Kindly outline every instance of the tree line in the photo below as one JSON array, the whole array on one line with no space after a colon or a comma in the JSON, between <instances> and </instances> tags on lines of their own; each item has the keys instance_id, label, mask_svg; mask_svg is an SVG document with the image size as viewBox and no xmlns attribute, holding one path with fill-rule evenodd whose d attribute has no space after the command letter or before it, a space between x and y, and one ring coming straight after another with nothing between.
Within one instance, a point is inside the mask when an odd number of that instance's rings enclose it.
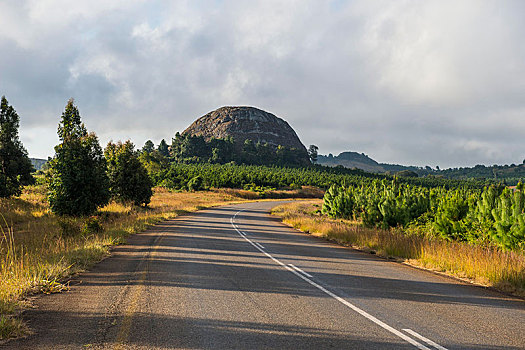
<instances>
[{"instance_id":1,"label":"tree line","mask_svg":"<svg viewBox=\"0 0 525 350\"><path fill-rule=\"evenodd\" d=\"M256 165L299 166L306 166L310 164L305 151L280 145L276 146L266 143L258 142L248 139L241 145L236 143L232 137L222 138L212 138L208 140L202 136L186 134L181 134L177 132L172 140L170 145L163 139L156 150L152 140L147 140L141 152L148 154L143 159L145 160L163 157L169 162L192 164L201 163L209 163L224 164L228 163Z\"/></svg>"},{"instance_id":2,"label":"tree line","mask_svg":"<svg viewBox=\"0 0 525 350\"><path fill-rule=\"evenodd\" d=\"M129 140L125 142L109 143L103 151L95 133L88 131L82 122L78 109L74 104L74 100L70 99L65 108L58 127L59 144L54 147L55 155L48 161L45 182L48 191L47 196L51 210L58 215L85 216L94 213L98 208L107 204L112 199L122 202L130 202L136 205L148 205L152 195L152 182L133 145ZM33 170L26 151L18 137L19 116L4 96L1 102L0 127L0 197L7 197L19 195L23 186L31 184L35 181L31 174Z\"/></svg>"},{"instance_id":3,"label":"tree line","mask_svg":"<svg viewBox=\"0 0 525 350\"><path fill-rule=\"evenodd\" d=\"M342 166L331 167L316 164L318 153L318 146L310 145L307 152L310 161L300 166L298 162L292 161L286 164L286 156L279 161L271 156L272 152L279 155L279 148L274 149L269 145L254 144L248 139L239 151L235 149L234 139L211 139L207 142L202 136L182 135L177 132L170 145L163 139L157 146L149 139L140 152L140 158L156 186L164 186L175 189L188 189L187 183L194 177L200 175L205 180L201 182L203 187L221 187L242 188L251 183L257 186L268 186L278 188L289 187L293 184L315 186L327 189L332 183L355 182L354 176L365 178L392 179L397 176L401 182L427 187L439 187L454 188L460 186L465 186L471 188L480 188L496 182L492 179L466 179L458 180L429 175L424 177L410 176L413 174L402 172L395 175L371 173L358 169L349 169ZM289 174L301 174L293 177ZM334 178L334 174L342 175Z\"/></svg>"},{"instance_id":4,"label":"tree line","mask_svg":"<svg viewBox=\"0 0 525 350\"><path fill-rule=\"evenodd\" d=\"M202 163L169 163L166 159L154 161L150 159L145 161L146 167L155 185L177 190L217 188L243 188L250 186L270 187L279 189L288 188L293 188L297 186L312 186L327 189L333 184L358 185L367 183L375 179L380 180L386 179L390 181L396 178L398 182L429 188L439 187L450 188L465 187L479 190L488 184L484 181L466 181L452 180L434 177L422 178L399 178L382 174L375 174L356 169L349 169L342 167L329 167L317 165L311 165L307 167L289 167L254 165L240 165L229 163L224 164ZM151 153L141 153L141 159L151 157ZM196 183L200 185L195 189Z\"/></svg>"},{"instance_id":5,"label":"tree line","mask_svg":"<svg viewBox=\"0 0 525 350\"><path fill-rule=\"evenodd\" d=\"M21 194L22 187L34 183L34 179L32 175L33 168L27 152L23 145L19 139L18 132L20 119L14 108L10 106L5 96L2 96L0 104L0 197L4 197L17 196Z\"/></svg>"}]
</instances>

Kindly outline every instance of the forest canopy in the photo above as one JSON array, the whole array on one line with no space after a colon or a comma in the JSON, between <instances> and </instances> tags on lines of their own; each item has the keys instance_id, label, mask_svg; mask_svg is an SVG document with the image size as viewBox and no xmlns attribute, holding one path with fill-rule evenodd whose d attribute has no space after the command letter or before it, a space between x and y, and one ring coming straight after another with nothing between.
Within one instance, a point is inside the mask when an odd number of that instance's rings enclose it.
<instances>
[{"instance_id":1,"label":"forest canopy","mask_svg":"<svg viewBox=\"0 0 525 350\"><path fill-rule=\"evenodd\" d=\"M148 140L142 150L146 154L143 159L155 158L154 152L158 152L157 159L159 155L166 157L168 162L185 163L212 163L223 164L234 162L237 164L256 165L287 166L293 167L309 165L311 163L305 162L304 154L304 150L297 149L279 145L275 146L267 143L255 142L248 139L242 144L235 143L233 137L223 138L212 138L207 140L202 136L197 136L186 134L181 134L177 132L169 147L163 139L155 151L152 142Z\"/></svg>"}]
</instances>

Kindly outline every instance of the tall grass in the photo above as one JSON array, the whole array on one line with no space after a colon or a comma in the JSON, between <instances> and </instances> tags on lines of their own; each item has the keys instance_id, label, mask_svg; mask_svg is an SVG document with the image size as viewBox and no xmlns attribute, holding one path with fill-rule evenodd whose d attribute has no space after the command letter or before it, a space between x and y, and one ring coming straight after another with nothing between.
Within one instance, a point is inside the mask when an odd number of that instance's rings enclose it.
<instances>
[{"instance_id":1,"label":"tall grass","mask_svg":"<svg viewBox=\"0 0 525 350\"><path fill-rule=\"evenodd\" d=\"M9 336L21 336L26 330L26 328L22 322L13 316L15 309L14 304L9 302L8 287L4 292L4 287L0 291L0 340ZM0 240L0 253L3 258L1 262L0 268L2 271L11 269L15 264L16 253L14 243L14 239L13 230L8 227L4 216L0 213L0 219L5 224L0 226L0 231L1 235Z\"/></svg>"},{"instance_id":2,"label":"tall grass","mask_svg":"<svg viewBox=\"0 0 525 350\"><path fill-rule=\"evenodd\" d=\"M268 199L299 198L303 199L310 198L323 198L325 191L319 188L311 186L303 186L299 189L285 190L269 190L257 192L255 191L226 188L218 189L219 193L229 194L233 196L251 200L262 199Z\"/></svg>"},{"instance_id":3,"label":"tall grass","mask_svg":"<svg viewBox=\"0 0 525 350\"><path fill-rule=\"evenodd\" d=\"M379 255L387 257L394 257L410 264L445 273L520 296L525 297L525 252L519 252L503 251L494 247L479 246L461 242L453 242L416 234L410 234L397 229L385 230L366 228L359 223L345 220L333 220L320 215L321 200L314 200L284 204L275 208L272 213L282 218L283 222L297 229L346 245L373 252Z\"/></svg>"},{"instance_id":4,"label":"tall grass","mask_svg":"<svg viewBox=\"0 0 525 350\"><path fill-rule=\"evenodd\" d=\"M190 193L176 193L160 188L155 189L149 208L145 209L113 202L100 210L95 216L88 218L59 218L50 213L45 197L45 189L41 186L31 186L26 188L20 198L0 199L0 339L17 336L28 330L17 316L25 305L25 296L32 293L54 293L67 288L63 281L69 276L85 269L102 259L108 252L110 246L122 243L129 234L140 232L150 225L181 214L212 206L243 200L233 192L214 191Z\"/></svg>"}]
</instances>

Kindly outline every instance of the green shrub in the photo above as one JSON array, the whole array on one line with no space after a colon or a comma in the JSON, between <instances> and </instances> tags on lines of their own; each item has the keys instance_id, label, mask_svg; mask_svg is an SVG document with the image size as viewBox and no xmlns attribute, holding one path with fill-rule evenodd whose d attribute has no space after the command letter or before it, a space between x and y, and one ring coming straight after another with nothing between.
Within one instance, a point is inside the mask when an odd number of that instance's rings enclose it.
<instances>
[{"instance_id":1,"label":"green shrub","mask_svg":"<svg viewBox=\"0 0 525 350\"><path fill-rule=\"evenodd\" d=\"M131 202L137 205L142 205L147 206L150 202L152 194L152 182L148 174L146 169L139 159L138 153L134 151L134 146L129 140L124 143L120 142L115 144L111 142L107 145L104 153L106 158L111 195L116 200L122 202Z\"/></svg>"},{"instance_id":2,"label":"green shrub","mask_svg":"<svg viewBox=\"0 0 525 350\"><path fill-rule=\"evenodd\" d=\"M88 133L85 127L81 122L80 116L77 108L70 99L63 114L58 133L61 143L55 147L55 157L49 162L50 166L46 176L48 187L48 199L51 210L58 215L81 216L86 216L95 212L97 208L108 203L110 196L108 178L106 174L106 163L96 135L92 133Z\"/></svg>"},{"instance_id":3,"label":"green shrub","mask_svg":"<svg viewBox=\"0 0 525 350\"><path fill-rule=\"evenodd\" d=\"M189 180L187 184L187 187L189 191L196 191L204 189L203 182L203 178L199 175L198 175Z\"/></svg>"},{"instance_id":4,"label":"green shrub","mask_svg":"<svg viewBox=\"0 0 525 350\"><path fill-rule=\"evenodd\" d=\"M80 220L69 216L63 216L58 218L57 222L60 228L60 232L63 237L73 237L77 236L81 234L83 230L83 226Z\"/></svg>"},{"instance_id":5,"label":"green shrub","mask_svg":"<svg viewBox=\"0 0 525 350\"><path fill-rule=\"evenodd\" d=\"M98 233L103 231L103 228L98 219L99 218L93 217L88 217L85 221L81 230L84 235Z\"/></svg>"}]
</instances>

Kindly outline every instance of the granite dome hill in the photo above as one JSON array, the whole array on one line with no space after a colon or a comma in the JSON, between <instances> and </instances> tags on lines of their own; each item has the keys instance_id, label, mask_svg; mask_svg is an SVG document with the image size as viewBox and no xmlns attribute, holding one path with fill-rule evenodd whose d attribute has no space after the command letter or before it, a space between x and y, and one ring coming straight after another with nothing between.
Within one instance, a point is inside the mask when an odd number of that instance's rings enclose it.
<instances>
[{"instance_id":1,"label":"granite dome hill","mask_svg":"<svg viewBox=\"0 0 525 350\"><path fill-rule=\"evenodd\" d=\"M287 122L271 113L264 111L254 107L240 106L228 106L212 111L201 117L191 124L183 133L195 136L202 136L208 141L213 138L222 139L232 137L236 145L241 146L247 139L251 140L255 143L267 144L276 147L280 145L290 148L294 148L304 152L305 159L308 159L306 148L299 139L296 133Z\"/></svg>"}]
</instances>

